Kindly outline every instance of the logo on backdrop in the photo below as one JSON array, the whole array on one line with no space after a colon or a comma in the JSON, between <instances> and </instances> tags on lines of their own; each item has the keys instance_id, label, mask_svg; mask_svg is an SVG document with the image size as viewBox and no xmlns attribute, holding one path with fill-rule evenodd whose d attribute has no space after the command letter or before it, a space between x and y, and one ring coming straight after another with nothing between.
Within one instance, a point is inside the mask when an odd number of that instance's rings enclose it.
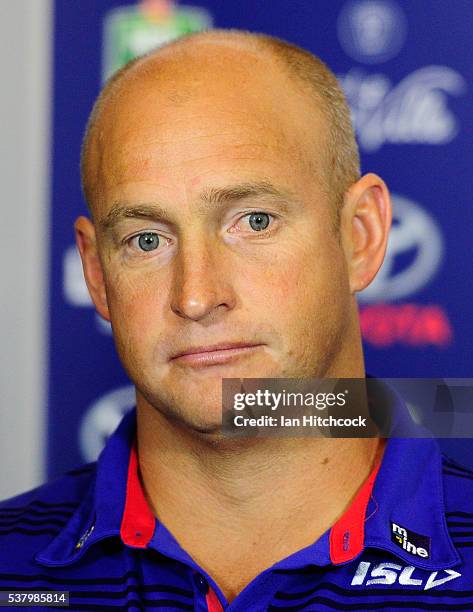
<instances>
[{"instance_id":1,"label":"logo on backdrop","mask_svg":"<svg viewBox=\"0 0 473 612\"><path fill-rule=\"evenodd\" d=\"M451 142L458 132L458 120L448 107L449 96L458 96L466 90L466 81L459 73L449 67L432 65L421 68L411 73L394 86L385 74L368 74L361 69L353 69L344 75L338 75L351 109L354 125L361 149L367 152L376 152L386 143L399 144L417 144L442 145Z\"/></svg>"},{"instance_id":2,"label":"logo on backdrop","mask_svg":"<svg viewBox=\"0 0 473 612\"><path fill-rule=\"evenodd\" d=\"M398 195L393 195L393 223L389 238L386 256L383 264L374 281L362 292L358 296L360 302L391 301L412 295L427 285L436 274L443 259L444 249L444 242L438 223L423 207L408 198Z\"/></svg>"},{"instance_id":3,"label":"logo on backdrop","mask_svg":"<svg viewBox=\"0 0 473 612\"><path fill-rule=\"evenodd\" d=\"M144 0L139 4L112 9L105 17L104 28L104 40L102 70L104 80L133 58L183 35L211 28L212 24L212 16L202 7L178 6L170 0Z\"/></svg>"},{"instance_id":4,"label":"logo on backdrop","mask_svg":"<svg viewBox=\"0 0 473 612\"><path fill-rule=\"evenodd\" d=\"M350 0L341 10L338 20L338 37L341 45L346 53L357 61L369 64L375 64L384 62L396 56L404 45L407 32L407 19L400 5L391 0Z\"/></svg>"},{"instance_id":5,"label":"logo on backdrop","mask_svg":"<svg viewBox=\"0 0 473 612\"><path fill-rule=\"evenodd\" d=\"M378 348L384 348L397 344L413 347L421 347L431 345L439 347L449 347L453 339L452 327L446 309L440 304L420 304L411 302L397 303L385 303L411 297L429 284L437 274L444 258L444 240L438 223L421 205L405 197L393 194L393 224L390 234L387 251L384 262L373 282L362 292L358 294L358 300L362 305L360 312L360 320L363 337L366 342Z\"/></svg>"},{"instance_id":6,"label":"logo on backdrop","mask_svg":"<svg viewBox=\"0 0 473 612\"><path fill-rule=\"evenodd\" d=\"M135 406L136 401L135 390L132 384L114 390L105 394L97 400L88 408L83 417L79 431L79 446L81 454L86 462L95 461L103 448L107 439L111 435L118 425L125 413Z\"/></svg>"}]
</instances>

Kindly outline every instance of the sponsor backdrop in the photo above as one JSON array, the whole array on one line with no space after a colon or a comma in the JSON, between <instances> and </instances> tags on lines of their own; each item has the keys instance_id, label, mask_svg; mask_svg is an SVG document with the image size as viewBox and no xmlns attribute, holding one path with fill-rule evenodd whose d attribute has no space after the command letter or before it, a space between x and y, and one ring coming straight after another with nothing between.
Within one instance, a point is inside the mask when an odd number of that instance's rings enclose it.
<instances>
[{"instance_id":1,"label":"sponsor backdrop","mask_svg":"<svg viewBox=\"0 0 473 612\"><path fill-rule=\"evenodd\" d=\"M50 323L48 472L51 477L97 456L107 436L134 402L133 391L115 355L110 329L95 313L85 287L72 229L75 217L85 212L79 177L79 148L87 117L103 80L132 57L175 37L209 27L231 27L262 31L285 38L320 55L338 75L351 105L365 171L375 171L385 178L393 194L395 219L386 260L376 281L359 298L368 372L384 377L471 377L470 352L473 337L471 236L473 228L472 99L473 13L470 0L319 0L300 0L191 0L177 4L162 0L137 3L109 0L55 1L52 227ZM451 455L473 466L473 441L441 441Z\"/></svg>"}]
</instances>

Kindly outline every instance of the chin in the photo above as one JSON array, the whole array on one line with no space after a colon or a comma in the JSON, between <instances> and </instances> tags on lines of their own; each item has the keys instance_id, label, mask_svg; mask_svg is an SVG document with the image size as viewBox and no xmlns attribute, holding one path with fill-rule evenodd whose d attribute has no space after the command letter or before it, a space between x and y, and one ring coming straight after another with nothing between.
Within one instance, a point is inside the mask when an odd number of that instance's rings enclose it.
<instances>
[{"instance_id":1,"label":"chin","mask_svg":"<svg viewBox=\"0 0 473 612\"><path fill-rule=\"evenodd\" d=\"M212 412L212 415L200 415L195 412L188 411L186 415L181 409L178 414L169 415L175 424L193 434L204 435L219 435L221 431L222 419L222 412L219 407L218 412Z\"/></svg>"}]
</instances>

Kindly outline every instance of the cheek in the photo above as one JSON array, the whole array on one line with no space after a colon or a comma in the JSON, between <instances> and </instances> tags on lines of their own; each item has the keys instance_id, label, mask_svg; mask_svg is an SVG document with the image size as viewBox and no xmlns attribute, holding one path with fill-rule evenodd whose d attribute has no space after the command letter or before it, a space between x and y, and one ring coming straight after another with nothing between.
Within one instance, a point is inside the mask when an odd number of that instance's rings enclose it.
<instances>
[{"instance_id":1,"label":"cheek","mask_svg":"<svg viewBox=\"0 0 473 612\"><path fill-rule=\"evenodd\" d=\"M312 245L295 244L290 247L271 252L271 256L257 261L241 262L244 273L238 274L238 291L244 303L246 296L249 307L259 306L276 319L288 318L291 325L296 325L294 318L301 319L297 314L307 313L315 315L331 303L336 302L349 290L345 262L341 248L334 241L330 245L328 241L319 249Z\"/></svg>"},{"instance_id":2,"label":"cheek","mask_svg":"<svg viewBox=\"0 0 473 612\"><path fill-rule=\"evenodd\" d=\"M115 270L111 268L106 277L106 285L107 297L114 335L123 342L129 343L136 336L145 339L145 331L150 327L150 322L159 320L163 313L165 294L161 282L150 274L139 274L123 270Z\"/></svg>"},{"instance_id":3,"label":"cheek","mask_svg":"<svg viewBox=\"0 0 473 612\"><path fill-rule=\"evenodd\" d=\"M326 244L320 249L310 246L304 249L301 245L277 254L272 258L272 262L265 267L245 276L246 287L240 287L240 294L247 297L248 314L259 316L260 321L266 319L277 332L272 346L278 353L277 359L283 365L279 375L293 376L297 371L309 375L314 375L314 364L322 364L330 357L343 336L349 305L349 287L343 253L336 243Z\"/></svg>"}]
</instances>

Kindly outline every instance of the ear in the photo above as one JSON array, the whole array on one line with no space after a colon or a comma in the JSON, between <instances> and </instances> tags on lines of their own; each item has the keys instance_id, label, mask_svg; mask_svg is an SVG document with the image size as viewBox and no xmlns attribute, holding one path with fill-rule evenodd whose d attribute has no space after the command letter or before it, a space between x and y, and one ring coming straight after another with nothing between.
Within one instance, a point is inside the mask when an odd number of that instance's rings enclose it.
<instances>
[{"instance_id":1,"label":"ear","mask_svg":"<svg viewBox=\"0 0 473 612\"><path fill-rule=\"evenodd\" d=\"M379 176L371 173L364 176L351 186L345 195L345 202L342 211L341 227L343 244L348 264L350 288L353 293L363 290L371 283L381 266L385 255L392 216L391 202L389 192L385 183Z\"/></svg>"},{"instance_id":2,"label":"ear","mask_svg":"<svg viewBox=\"0 0 473 612\"><path fill-rule=\"evenodd\" d=\"M82 261L84 275L89 292L97 311L105 320L110 321L110 317L105 288L104 276L97 249L95 228L92 222L88 218L81 216L75 221L75 228L76 242Z\"/></svg>"}]
</instances>

